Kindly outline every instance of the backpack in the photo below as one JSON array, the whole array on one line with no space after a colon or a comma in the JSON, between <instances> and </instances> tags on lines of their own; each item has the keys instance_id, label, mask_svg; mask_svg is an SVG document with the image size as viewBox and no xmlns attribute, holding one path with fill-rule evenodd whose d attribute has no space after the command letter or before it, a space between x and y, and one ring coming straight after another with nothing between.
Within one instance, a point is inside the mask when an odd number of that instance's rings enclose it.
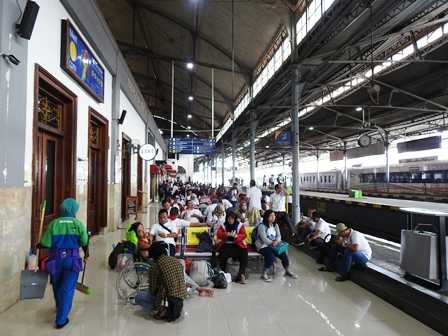
<instances>
[{"instance_id":1,"label":"backpack","mask_svg":"<svg viewBox=\"0 0 448 336\"><path fill-rule=\"evenodd\" d=\"M255 247L255 244L258 238L258 230L260 223L259 225L255 226L251 234L251 237L252 243Z\"/></svg>"},{"instance_id":2,"label":"backpack","mask_svg":"<svg viewBox=\"0 0 448 336\"><path fill-rule=\"evenodd\" d=\"M199 242L198 246L196 250L198 252L211 252L213 248L213 243L211 238L208 232L203 232L199 233L196 233L197 238L198 236Z\"/></svg>"},{"instance_id":3,"label":"backpack","mask_svg":"<svg viewBox=\"0 0 448 336\"><path fill-rule=\"evenodd\" d=\"M118 243L113 249L108 258L108 262L109 266L111 269L115 269L118 259L118 255L123 254L132 254L132 256L135 252L135 245L132 243L127 241L123 241L123 242Z\"/></svg>"},{"instance_id":4,"label":"backpack","mask_svg":"<svg viewBox=\"0 0 448 336\"><path fill-rule=\"evenodd\" d=\"M226 289L228 285L228 283L224 272L220 271L221 272L217 272L212 276L211 281L213 282L214 286L214 288L222 289Z\"/></svg>"}]
</instances>

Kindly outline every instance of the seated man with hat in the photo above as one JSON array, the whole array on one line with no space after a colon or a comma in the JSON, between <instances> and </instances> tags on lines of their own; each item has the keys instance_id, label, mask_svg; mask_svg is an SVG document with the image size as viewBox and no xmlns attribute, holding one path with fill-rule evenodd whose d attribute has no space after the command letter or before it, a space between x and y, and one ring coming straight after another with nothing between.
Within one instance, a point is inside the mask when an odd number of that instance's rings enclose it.
<instances>
[{"instance_id":1,"label":"seated man with hat","mask_svg":"<svg viewBox=\"0 0 448 336\"><path fill-rule=\"evenodd\" d=\"M349 279L350 271L353 264L365 266L367 262L371 259L372 251L368 242L363 233L360 232L348 227L342 223L338 223L336 227L337 238L335 244L328 253L329 259L329 267L325 268L325 267L318 269L322 271L329 271L336 262L337 256L340 253L343 257L343 264L340 273L341 275L336 278L336 281L345 281Z\"/></svg>"}]
</instances>

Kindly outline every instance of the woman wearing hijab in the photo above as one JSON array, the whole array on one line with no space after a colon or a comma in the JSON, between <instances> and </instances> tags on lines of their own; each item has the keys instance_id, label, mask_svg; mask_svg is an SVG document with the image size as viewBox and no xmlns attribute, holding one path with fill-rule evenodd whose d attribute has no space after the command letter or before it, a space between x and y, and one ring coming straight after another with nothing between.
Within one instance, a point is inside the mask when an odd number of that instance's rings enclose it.
<instances>
[{"instance_id":1,"label":"woman wearing hijab","mask_svg":"<svg viewBox=\"0 0 448 336\"><path fill-rule=\"evenodd\" d=\"M60 207L60 217L55 219L50 223L41 240L40 247L49 249L47 265L47 269L50 275L57 310L55 324L56 328L60 329L69 323L68 315L71 309L77 280L79 273L83 268L83 264L79 252L79 248L82 247L84 251L84 260L88 259L88 235L85 227L81 221L75 218L79 208L79 204L74 198L68 198L63 201Z\"/></svg>"},{"instance_id":2,"label":"woman wearing hijab","mask_svg":"<svg viewBox=\"0 0 448 336\"><path fill-rule=\"evenodd\" d=\"M232 210L227 210L224 224L220 225L216 233L219 255L218 257L221 270L225 272L227 267L227 261L229 257L231 257L239 261L239 271L235 281L245 285L246 281L245 273L248 260L248 255L247 246L245 242L247 235L244 225L240 223L236 214Z\"/></svg>"}]
</instances>

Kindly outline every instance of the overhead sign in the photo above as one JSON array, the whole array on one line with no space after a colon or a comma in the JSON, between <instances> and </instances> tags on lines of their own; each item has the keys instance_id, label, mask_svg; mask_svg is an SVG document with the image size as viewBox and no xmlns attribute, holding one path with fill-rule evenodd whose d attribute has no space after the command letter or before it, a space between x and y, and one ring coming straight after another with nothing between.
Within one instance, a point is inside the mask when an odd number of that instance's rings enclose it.
<instances>
[{"instance_id":1,"label":"overhead sign","mask_svg":"<svg viewBox=\"0 0 448 336\"><path fill-rule=\"evenodd\" d=\"M433 136L431 137L430 137L414 140L398 143L397 146L398 153L410 152L417 151L435 149L441 148L441 143L442 141L441 136Z\"/></svg>"},{"instance_id":2,"label":"overhead sign","mask_svg":"<svg viewBox=\"0 0 448 336\"><path fill-rule=\"evenodd\" d=\"M104 93L105 71L103 67L99 63L88 46L86 44L79 34L68 20L62 20L62 34L61 67L83 87L87 91L99 102L104 102Z\"/></svg>"},{"instance_id":3,"label":"overhead sign","mask_svg":"<svg viewBox=\"0 0 448 336\"><path fill-rule=\"evenodd\" d=\"M201 154L205 155L214 154L216 151L216 145L214 139L199 138L173 138L169 140L169 152L177 154Z\"/></svg>"},{"instance_id":4,"label":"overhead sign","mask_svg":"<svg viewBox=\"0 0 448 336\"><path fill-rule=\"evenodd\" d=\"M385 153L385 148L383 143L382 142L378 142L370 145L366 147L362 147L352 148L347 150L347 158L350 159L357 158L374 155L380 155Z\"/></svg>"},{"instance_id":5,"label":"overhead sign","mask_svg":"<svg viewBox=\"0 0 448 336\"><path fill-rule=\"evenodd\" d=\"M148 161L152 160L156 157L157 153L157 152L155 148L152 144L146 144L142 146L141 146L139 150L139 155L142 160Z\"/></svg>"},{"instance_id":6,"label":"overhead sign","mask_svg":"<svg viewBox=\"0 0 448 336\"><path fill-rule=\"evenodd\" d=\"M292 133L290 128L288 128L281 131L278 131L274 133L274 145L286 146L292 144Z\"/></svg>"}]
</instances>

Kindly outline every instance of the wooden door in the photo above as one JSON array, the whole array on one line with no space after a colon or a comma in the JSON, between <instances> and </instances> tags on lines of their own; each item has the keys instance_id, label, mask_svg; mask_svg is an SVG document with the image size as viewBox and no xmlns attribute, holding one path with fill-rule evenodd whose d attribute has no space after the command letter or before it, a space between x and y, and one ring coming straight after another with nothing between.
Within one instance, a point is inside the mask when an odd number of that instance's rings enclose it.
<instances>
[{"instance_id":1,"label":"wooden door","mask_svg":"<svg viewBox=\"0 0 448 336\"><path fill-rule=\"evenodd\" d=\"M107 160L108 138L108 122L102 116L92 109L89 110L89 121L88 142L89 150L88 159L89 165L87 217L87 229L93 234L98 234L101 227L107 227Z\"/></svg>"},{"instance_id":2,"label":"wooden door","mask_svg":"<svg viewBox=\"0 0 448 336\"><path fill-rule=\"evenodd\" d=\"M122 139L122 190L121 194L122 216L123 221L129 217L127 213L127 199L131 194L131 147L130 149L131 142L130 138L125 134L123 132Z\"/></svg>"},{"instance_id":3,"label":"wooden door","mask_svg":"<svg viewBox=\"0 0 448 336\"><path fill-rule=\"evenodd\" d=\"M59 216L59 206L66 197L75 197L75 154L76 114L76 96L41 67L36 66L35 79L35 98L33 128L33 171L31 241L32 248L37 244L40 221L40 211L41 205L45 200L46 204L43 229L47 227L49 222Z\"/></svg>"},{"instance_id":4,"label":"wooden door","mask_svg":"<svg viewBox=\"0 0 448 336\"><path fill-rule=\"evenodd\" d=\"M63 194L61 188L59 188L62 172L59 164L62 158L62 154L63 138L42 130L37 131L36 155L37 161L35 163L37 171L34 188L35 190L35 196L39 205L45 200L46 204L44 220L44 228L48 223L59 215L59 205L63 199ZM40 212L40 207L37 205L33 218L34 219L33 232L34 243L36 243L39 228Z\"/></svg>"}]
</instances>

